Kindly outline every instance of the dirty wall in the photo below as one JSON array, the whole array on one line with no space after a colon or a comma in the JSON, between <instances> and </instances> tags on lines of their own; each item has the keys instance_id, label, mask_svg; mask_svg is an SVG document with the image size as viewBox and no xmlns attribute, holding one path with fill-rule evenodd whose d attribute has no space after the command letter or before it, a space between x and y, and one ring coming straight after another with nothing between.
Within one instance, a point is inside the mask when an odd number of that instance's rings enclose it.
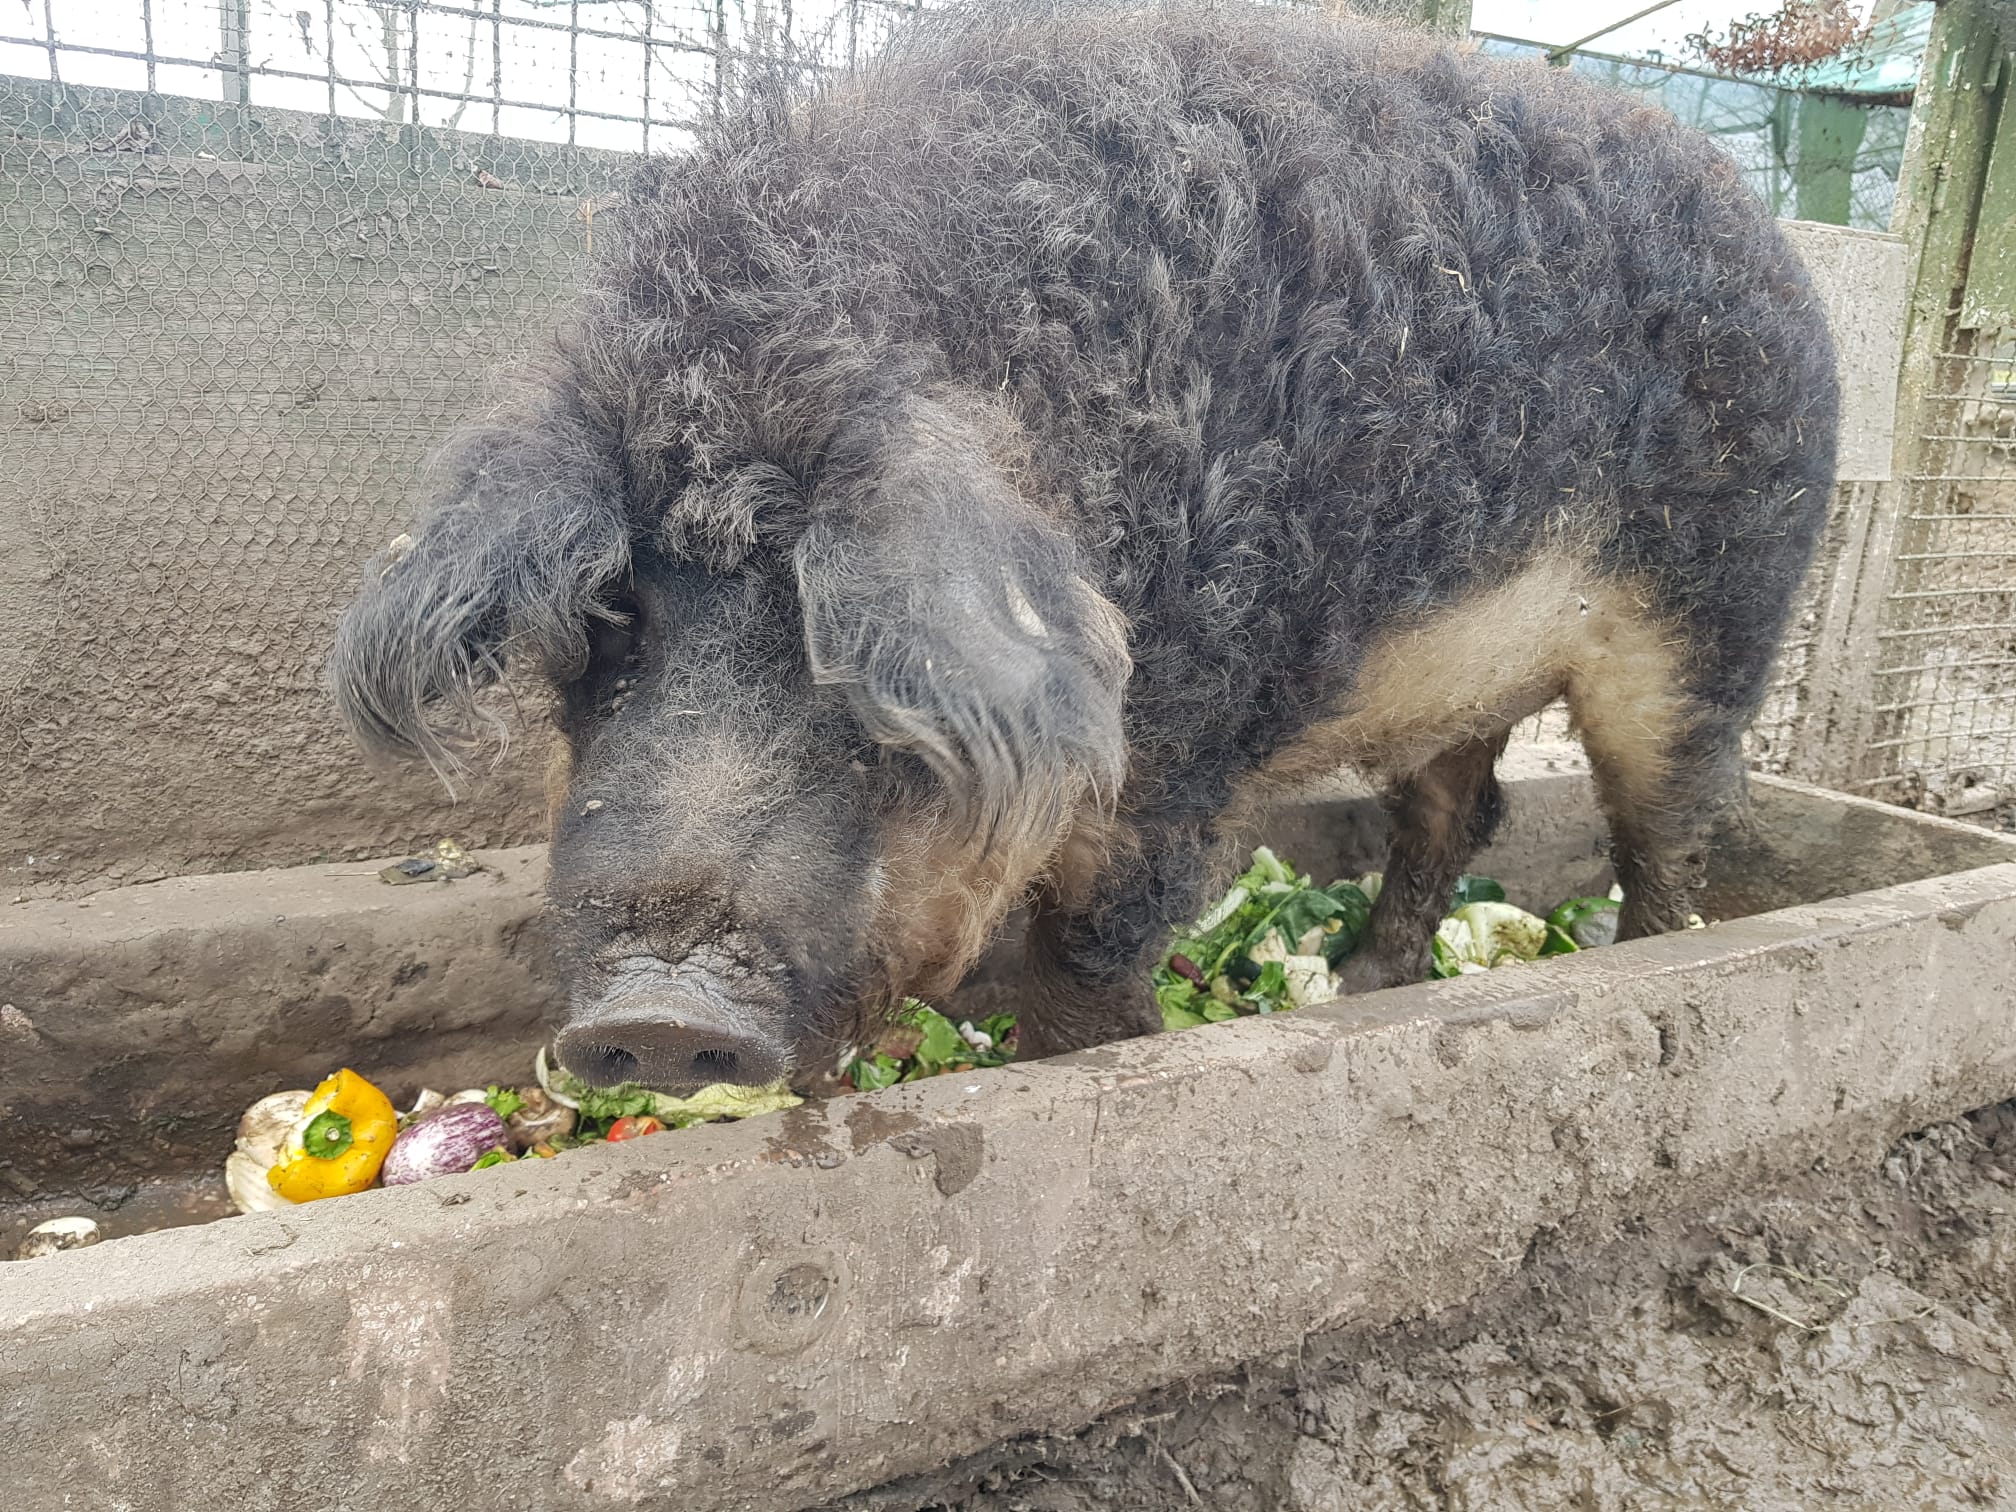
<instances>
[{"instance_id":1,"label":"dirty wall","mask_svg":"<svg viewBox=\"0 0 2016 1512\"><path fill-rule=\"evenodd\" d=\"M593 227L587 203L609 187L620 157L498 138L8 80L0 102L0 598L0 884L10 897L58 887L388 851L451 829L478 844L524 841L539 822L524 753L451 806L431 777L368 772L340 733L317 683L326 636L365 556L403 528L424 459L453 419L479 403L498 368L549 327L578 280Z\"/></svg>"}]
</instances>

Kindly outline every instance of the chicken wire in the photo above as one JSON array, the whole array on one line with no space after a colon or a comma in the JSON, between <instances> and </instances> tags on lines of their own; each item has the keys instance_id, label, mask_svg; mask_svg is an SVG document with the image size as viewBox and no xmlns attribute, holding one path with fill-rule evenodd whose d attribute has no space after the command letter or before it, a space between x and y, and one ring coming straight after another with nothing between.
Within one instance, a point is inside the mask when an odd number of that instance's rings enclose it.
<instances>
[{"instance_id":1,"label":"chicken wire","mask_svg":"<svg viewBox=\"0 0 2016 1512\"><path fill-rule=\"evenodd\" d=\"M1921 432L1877 640L1874 726L1860 787L1873 795L1960 816L2016 810L2016 331L1958 329L1937 361Z\"/></svg>"}]
</instances>

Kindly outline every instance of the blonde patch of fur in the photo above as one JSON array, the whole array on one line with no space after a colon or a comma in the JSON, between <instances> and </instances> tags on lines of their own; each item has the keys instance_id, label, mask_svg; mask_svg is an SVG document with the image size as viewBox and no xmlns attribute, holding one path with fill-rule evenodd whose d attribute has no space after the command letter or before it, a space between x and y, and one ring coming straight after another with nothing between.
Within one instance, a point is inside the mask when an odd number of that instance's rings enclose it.
<instances>
[{"instance_id":1,"label":"blonde patch of fur","mask_svg":"<svg viewBox=\"0 0 2016 1512\"><path fill-rule=\"evenodd\" d=\"M1100 878L1111 873L1115 860L1133 847L1136 839L1131 827L1112 810L1102 805L1086 804L1073 817L1068 831L1046 869L1042 883L1049 900L1066 911L1084 906L1092 900Z\"/></svg>"},{"instance_id":2,"label":"blonde patch of fur","mask_svg":"<svg viewBox=\"0 0 2016 1512\"><path fill-rule=\"evenodd\" d=\"M1566 694L1577 729L1594 763L1615 773L1634 798L1649 801L1665 776L1666 754L1691 717L1684 682L1684 643L1630 584L1592 571L1583 554L1558 549L1540 557L1513 578L1390 632L1371 648L1344 709L1310 728L1266 769L1245 796L1248 802L1349 768L1392 782L1415 774L1441 753L1470 741L1491 741Z\"/></svg>"},{"instance_id":3,"label":"blonde patch of fur","mask_svg":"<svg viewBox=\"0 0 2016 1512\"><path fill-rule=\"evenodd\" d=\"M881 856L886 881L873 930L886 982L927 1001L956 987L977 961L1008 914L1029 895L1034 883L1064 840L1064 830L998 836L983 850L978 834L962 837L946 824L912 819L892 826Z\"/></svg>"},{"instance_id":4,"label":"blonde patch of fur","mask_svg":"<svg viewBox=\"0 0 2016 1512\"><path fill-rule=\"evenodd\" d=\"M558 833L563 809L567 801L572 772L572 757L571 748L563 737L556 736L544 776L544 789L547 806L547 827L549 836Z\"/></svg>"}]
</instances>

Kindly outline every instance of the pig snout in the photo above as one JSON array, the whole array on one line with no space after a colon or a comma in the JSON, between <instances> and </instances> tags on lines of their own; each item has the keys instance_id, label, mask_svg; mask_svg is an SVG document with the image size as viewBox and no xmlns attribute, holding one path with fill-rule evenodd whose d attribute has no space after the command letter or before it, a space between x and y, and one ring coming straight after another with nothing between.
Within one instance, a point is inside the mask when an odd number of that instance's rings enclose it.
<instances>
[{"instance_id":1,"label":"pig snout","mask_svg":"<svg viewBox=\"0 0 2016 1512\"><path fill-rule=\"evenodd\" d=\"M751 1086L773 1083L790 1069L787 1050L768 1035L748 1006L737 1002L719 979L705 969L650 959L631 959L620 964L602 997L576 1012L560 1034L556 1049L561 1065L594 1087L638 1083L665 1092L682 1093L715 1083Z\"/></svg>"}]
</instances>

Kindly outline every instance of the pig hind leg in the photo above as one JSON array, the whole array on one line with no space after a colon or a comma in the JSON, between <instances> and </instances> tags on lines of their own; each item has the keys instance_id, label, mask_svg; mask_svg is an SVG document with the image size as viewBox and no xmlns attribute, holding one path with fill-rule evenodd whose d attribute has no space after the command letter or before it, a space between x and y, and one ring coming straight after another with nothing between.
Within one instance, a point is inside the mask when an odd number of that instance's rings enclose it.
<instances>
[{"instance_id":1,"label":"pig hind leg","mask_svg":"<svg viewBox=\"0 0 2016 1512\"><path fill-rule=\"evenodd\" d=\"M1743 799L1742 735L1762 693L1771 658L1752 651L1720 656L1717 637L1681 620L1658 635L1618 635L1568 676L1568 710L1583 744L1611 832L1611 854L1625 898L1616 936L1628 940L1684 928L1708 868L1708 844L1719 818ZM1673 653L1676 634L1696 648L1686 667Z\"/></svg>"},{"instance_id":2,"label":"pig hind leg","mask_svg":"<svg viewBox=\"0 0 2016 1512\"><path fill-rule=\"evenodd\" d=\"M1612 671L1571 681L1568 701L1610 829L1613 864L1624 896L1617 937L1623 941L1684 929L1705 876L1709 839L1719 816L1741 798L1743 779L1740 744L1744 718L1688 695L1675 677Z\"/></svg>"},{"instance_id":3,"label":"pig hind leg","mask_svg":"<svg viewBox=\"0 0 2016 1512\"><path fill-rule=\"evenodd\" d=\"M1469 740L1444 752L1393 787L1386 801L1393 828L1382 888L1374 906L1366 939L1342 965L1342 989L1353 994L1427 979L1435 929L1449 907L1455 885L1474 854L1488 844L1503 814L1504 799L1494 768L1509 739L1508 730L1493 737Z\"/></svg>"}]
</instances>

